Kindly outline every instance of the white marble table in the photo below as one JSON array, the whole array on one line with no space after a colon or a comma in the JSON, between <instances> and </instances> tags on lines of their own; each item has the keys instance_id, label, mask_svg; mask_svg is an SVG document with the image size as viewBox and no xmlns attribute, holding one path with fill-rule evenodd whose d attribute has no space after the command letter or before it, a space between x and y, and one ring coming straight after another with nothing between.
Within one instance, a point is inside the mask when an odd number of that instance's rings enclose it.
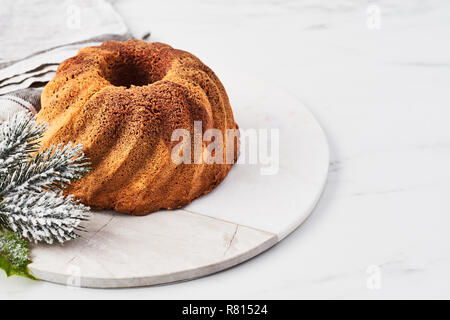
<instances>
[{"instance_id":1,"label":"white marble table","mask_svg":"<svg viewBox=\"0 0 450 320\"><path fill-rule=\"evenodd\" d=\"M0 274L0 298L290 298L450 298L449 254L450 240L449 225L450 131L449 127L450 79L450 3L446 1L371 1L378 7L368 7L368 2L354 1L241 1L231 4L227 1L156 2L120 0L113 4L125 18L132 31L140 35L150 29L155 40L168 42L174 46L194 52L220 74L220 69L231 64L285 87L314 113L325 129L330 144L332 165L326 190L313 215L296 231L269 251L235 268L197 280L177 284L146 288L117 290L75 289L43 282L37 283L18 278L7 279ZM381 20L377 23L376 10L381 9Z\"/></svg>"}]
</instances>

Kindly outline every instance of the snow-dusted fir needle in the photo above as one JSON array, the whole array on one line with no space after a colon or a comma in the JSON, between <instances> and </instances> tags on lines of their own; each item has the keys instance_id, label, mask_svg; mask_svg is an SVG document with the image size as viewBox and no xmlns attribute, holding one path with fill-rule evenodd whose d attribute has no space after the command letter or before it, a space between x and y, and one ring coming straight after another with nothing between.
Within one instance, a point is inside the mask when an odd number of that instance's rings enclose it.
<instances>
[{"instance_id":1,"label":"snow-dusted fir needle","mask_svg":"<svg viewBox=\"0 0 450 320\"><path fill-rule=\"evenodd\" d=\"M72 148L71 143L69 143L65 146L60 145L56 146L52 146L47 150L40 152L33 158L27 161L16 161L16 165L8 169L0 183L0 198L7 195L25 191L28 192L42 193L43 190L59 191L72 181L81 178L88 170L84 162L85 158L82 150L82 146L78 145ZM10 162L8 158L5 162ZM18 156L24 158L24 155Z\"/></svg>"},{"instance_id":2,"label":"snow-dusted fir needle","mask_svg":"<svg viewBox=\"0 0 450 320\"><path fill-rule=\"evenodd\" d=\"M45 242L51 244L56 241L61 243L78 237L77 231L81 231L80 222L87 219L86 212L88 208L78 202L73 200L72 196L64 197L61 193L49 192L45 192L41 194L33 193L14 193L4 198L1 203L0 210L0 223L18 234L21 238L36 242Z\"/></svg>"},{"instance_id":3,"label":"snow-dusted fir needle","mask_svg":"<svg viewBox=\"0 0 450 320\"><path fill-rule=\"evenodd\" d=\"M30 114L23 112L16 114L6 122L0 125L0 178L10 170L10 169L27 160L31 157L31 154L39 149L38 138L42 136L45 130L45 124L36 124L34 119Z\"/></svg>"},{"instance_id":4,"label":"snow-dusted fir needle","mask_svg":"<svg viewBox=\"0 0 450 320\"><path fill-rule=\"evenodd\" d=\"M88 170L86 158L82 151L81 144L73 147L72 144L53 146L46 150L38 152L40 139L45 131L45 125L36 123L35 118L26 113L18 113L6 122L0 125L0 229L6 229L17 233L19 237L35 242L43 242L52 243L56 241L61 243L77 237L81 222L87 218L86 213L89 209L71 197L63 197L62 190L71 181L81 178Z\"/></svg>"}]
</instances>

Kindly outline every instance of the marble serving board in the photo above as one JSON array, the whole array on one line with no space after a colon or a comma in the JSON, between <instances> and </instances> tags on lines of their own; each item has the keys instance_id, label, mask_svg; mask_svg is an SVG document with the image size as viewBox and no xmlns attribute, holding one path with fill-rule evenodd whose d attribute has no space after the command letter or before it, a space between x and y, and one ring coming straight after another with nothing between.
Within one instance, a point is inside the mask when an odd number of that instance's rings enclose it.
<instances>
[{"instance_id":1,"label":"marble serving board","mask_svg":"<svg viewBox=\"0 0 450 320\"><path fill-rule=\"evenodd\" d=\"M236 164L230 172L226 180L211 193L198 199L183 209L170 211L161 211L142 217L129 216L109 211L93 212L91 220L84 225L88 229L81 238L59 246L37 245L32 250L32 261L29 269L38 279L74 286L104 288L111 288L145 286L192 279L223 270L247 260L266 250L281 240L298 227L311 213L323 190L328 172L329 151L325 135L315 118L296 98L270 82L265 82L241 72L229 71L219 74L229 94L237 123L244 130L252 129L265 131L271 136L271 129L277 130L279 137L279 158L253 164L248 163ZM269 166L276 169L266 174ZM240 145L244 155L248 149Z\"/></svg>"}]
</instances>

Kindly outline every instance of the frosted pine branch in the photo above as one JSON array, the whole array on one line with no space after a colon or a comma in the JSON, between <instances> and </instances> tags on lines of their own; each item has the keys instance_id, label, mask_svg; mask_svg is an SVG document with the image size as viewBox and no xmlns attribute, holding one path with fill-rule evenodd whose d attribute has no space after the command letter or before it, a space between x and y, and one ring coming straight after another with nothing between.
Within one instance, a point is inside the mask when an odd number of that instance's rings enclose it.
<instances>
[{"instance_id":1,"label":"frosted pine branch","mask_svg":"<svg viewBox=\"0 0 450 320\"><path fill-rule=\"evenodd\" d=\"M61 193L47 192L41 194L25 193L18 193L5 197L0 204L0 220L2 225L17 233L23 238L31 241L38 242L44 241L50 244L56 241L62 243L77 237L76 231L81 230L80 223L88 218L86 214L89 208L74 200L72 196L64 197Z\"/></svg>"},{"instance_id":2,"label":"frosted pine branch","mask_svg":"<svg viewBox=\"0 0 450 320\"><path fill-rule=\"evenodd\" d=\"M33 160L21 163L15 170L8 173L0 183L0 197L4 197L11 193L27 191L40 193L43 190L57 191L63 188L72 181L80 178L89 170L86 166L86 158L82 151L82 146L78 145L72 148L71 142L64 146L60 145L56 147L53 146L46 150L37 154Z\"/></svg>"},{"instance_id":3,"label":"frosted pine branch","mask_svg":"<svg viewBox=\"0 0 450 320\"><path fill-rule=\"evenodd\" d=\"M81 230L80 223L87 218L85 213L90 209L74 200L72 196L66 197L62 196L62 190L71 182L82 177L88 170L88 164L81 145L72 146L71 144L54 146L42 151L38 152L40 146L39 141L45 130L45 124L37 124L34 117L25 113L19 113L0 126L0 227L16 232L21 238L36 242L43 242L52 243L56 241L61 243L77 237L76 231Z\"/></svg>"},{"instance_id":4,"label":"frosted pine branch","mask_svg":"<svg viewBox=\"0 0 450 320\"><path fill-rule=\"evenodd\" d=\"M3 175L7 174L9 169L22 162L27 160L31 157L31 153L37 151L39 147L37 139L40 138L45 130L45 124L36 124L35 119L30 113L21 112L16 114L6 122L0 124L0 179Z\"/></svg>"}]
</instances>

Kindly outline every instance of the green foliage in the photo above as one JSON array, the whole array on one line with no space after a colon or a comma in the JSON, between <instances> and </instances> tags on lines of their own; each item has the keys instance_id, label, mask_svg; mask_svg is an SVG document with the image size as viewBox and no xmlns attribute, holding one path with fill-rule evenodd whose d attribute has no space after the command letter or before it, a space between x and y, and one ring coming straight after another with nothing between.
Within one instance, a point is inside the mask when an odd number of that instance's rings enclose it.
<instances>
[{"instance_id":1,"label":"green foliage","mask_svg":"<svg viewBox=\"0 0 450 320\"><path fill-rule=\"evenodd\" d=\"M15 275L22 276L30 279L37 280L36 278L31 275L28 269L28 265L32 261L28 258L29 250L27 247L28 243L20 238L17 234L11 231L5 230L0 230L0 269L3 269L8 277Z\"/></svg>"}]
</instances>

